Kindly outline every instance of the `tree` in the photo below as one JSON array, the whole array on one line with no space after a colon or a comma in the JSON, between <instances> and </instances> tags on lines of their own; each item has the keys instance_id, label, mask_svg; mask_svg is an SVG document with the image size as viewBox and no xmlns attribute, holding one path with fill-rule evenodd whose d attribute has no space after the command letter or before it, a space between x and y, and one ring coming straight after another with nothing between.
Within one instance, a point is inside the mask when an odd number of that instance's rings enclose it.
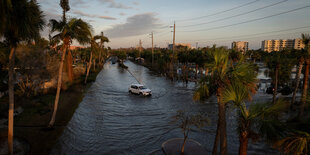
<instances>
[{"instance_id":1,"label":"tree","mask_svg":"<svg viewBox=\"0 0 310 155\"><path fill-rule=\"evenodd\" d=\"M223 102L228 103L232 103L238 111L238 119L237 117L238 124L239 140L240 144L239 149L239 155L247 155L248 141L250 139L255 142L259 137L265 137L268 139L274 140L273 136L274 137L278 137L286 131L283 129L283 125L278 119L278 115L286 110L288 104L280 100L275 103L251 104L248 109L244 101L251 97L251 91L244 85L234 83L225 90L223 94Z\"/></svg>"},{"instance_id":2,"label":"tree","mask_svg":"<svg viewBox=\"0 0 310 155\"><path fill-rule=\"evenodd\" d=\"M305 50L300 50L302 51L294 51L292 54L295 59L297 56L298 60L298 71L295 78L295 87L293 93L292 102L291 100L291 104L292 106L295 102L296 95L299 85L300 81L300 77L302 70L304 62L304 61L306 54L304 51Z\"/></svg>"},{"instance_id":3,"label":"tree","mask_svg":"<svg viewBox=\"0 0 310 155\"><path fill-rule=\"evenodd\" d=\"M39 31L42 30L44 25L43 14L38 4L33 0L29 1L25 0L7 0L5 1L1 1L1 7L0 5L1 13L0 18L1 22L0 31L0 38L3 37L8 44L10 49L9 62L9 83L8 81L9 89L9 114L8 119L9 117L8 124L8 145L9 153L13 155L13 124L14 100L14 77L15 55L15 51L17 46L19 42L24 41L34 40L40 37Z\"/></svg>"},{"instance_id":4,"label":"tree","mask_svg":"<svg viewBox=\"0 0 310 155\"><path fill-rule=\"evenodd\" d=\"M54 124L57 111L60 93L61 88L62 78L63 65L66 53L67 50L70 44L74 39L78 41L80 44L84 44L89 43L90 38L91 34L91 26L87 23L80 19L72 18L69 22L59 21L52 19L50 21L51 32L60 32L54 36L53 35L53 39L60 40L62 41L62 46L61 50L62 52L62 56L60 62L58 77L57 88L56 96L54 104L54 108L53 113L51 119L49 123L49 127L52 127Z\"/></svg>"},{"instance_id":5,"label":"tree","mask_svg":"<svg viewBox=\"0 0 310 155\"><path fill-rule=\"evenodd\" d=\"M199 84L199 88L195 91L193 99L196 100L200 100L208 97L214 94L217 96L218 110L218 122L217 131L214 143L213 154L217 154L217 148L218 140L220 140L220 154L227 154L227 147L226 124L226 110L225 108L226 104L223 100L223 92L233 83L238 83L247 86L248 90L254 93L256 92L256 85L251 77L255 76L256 78L256 73L254 65L244 62L246 61L241 60L237 63L232 65L229 61L228 52L225 48L217 48L211 53L210 58L212 59L210 63L206 64L207 67L211 69L212 74L207 76L201 80Z\"/></svg>"},{"instance_id":6,"label":"tree","mask_svg":"<svg viewBox=\"0 0 310 155\"><path fill-rule=\"evenodd\" d=\"M99 63L102 67L103 64L101 63L103 62L102 55L104 53L102 53L104 49L104 44L105 42L109 42L109 39L103 35L103 32L101 32L101 35L99 35L95 36L95 40L99 40L98 39L100 40L99 49L100 47L99 56Z\"/></svg>"},{"instance_id":7,"label":"tree","mask_svg":"<svg viewBox=\"0 0 310 155\"><path fill-rule=\"evenodd\" d=\"M88 63L86 75L84 83L86 84L87 83L87 79L89 74L90 68L91 70L92 60L92 56L94 51L97 50L99 45L98 44L96 41L96 38L99 36L92 37L91 35L90 43L91 45L90 58Z\"/></svg>"},{"instance_id":8,"label":"tree","mask_svg":"<svg viewBox=\"0 0 310 155\"><path fill-rule=\"evenodd\" d=\"M271 77L273 81L272 83L274 87L273 92L273 103L276 103L276 98L279 84L283 86L284 84L289 82L291 75L291 71L293 66L292 59L289 58L290 52L285 50L284 51L280 51L276 52L276 51L269 53L265 56L265 62L269 70L267 70L267 75Z\"/></svg>"},{"instance_id":9,"label":"tree","mask_svg":"<svg viewBox=\"0 0 310 155\"><path fill-rule=\"evenodd\" d=\"M66 12L70 10L69 1L70 0L60 0L60 5L63 10L63 15L62 19L63 17L62 21L66 23Z\"/></svg>"},{"instance_id":10,"label":"tree","mask_svg":"<svg viewBox=\"0 0 310 155\"><path fill-rule=\"evenodd\" d=\"M67 50L67 57L65 57L66 59L66 66L68 78L69 81L72 82L74 77L73 76L72 59L72 54L70 50ZM60 0L60 3L59 4L63 10L62 17L62 21L63 23L67 23L66 14L66 12L70 10L69 1L70 0ZM69 49L69 46L68 47Z\"/></svg>"},{"instance_id":11,"label":"tree","mask_svg":"<svg viewBox=\"0 0 310 155\"><path fill-rule=\"evenodd\" d=\"M181 110L177 111L177 115L173 117L176 119L173 121L174 123L178 122L179 128L181 128L183 133L184 138L181 150L181 154L184 155L184 150L187 138L188 138L189 134L193 127L195 127L199 129L203 127L208 124L209 121L204 115L200 114L190 114L189 112L179 111Z\"/></svg>"},{"instance_id":12,"label":"tree","mask_svg":"<svg viewBox=\"0 0 310 155\"><path fill-rule=\"evenodd\" d=\"M289 135L282 139L276 142L275 145L277 147L286 154L292 154L296 155L305 154L309 153L310 137L310 133L308 132L295 130L297 131L290 132Z\"/></svg>"},{"instance_id":13,"label":"tree","mask_svg":"<svg viewBox=\"0 0 310 155\"><path fill-rule=\"evenodd\" d=\"M299 120L302 116L304 112L304 107L306 102L306 98L308 89L309 70L310 60L310 55L309 46L310 38L309 34L302 34L302 41L304 45L305 46L303 50L305 50L307 54L307 56L305 60L305 70L304 77L303 88L301 102L300 109L298 115Z\"/></svg>"}]
</instances>

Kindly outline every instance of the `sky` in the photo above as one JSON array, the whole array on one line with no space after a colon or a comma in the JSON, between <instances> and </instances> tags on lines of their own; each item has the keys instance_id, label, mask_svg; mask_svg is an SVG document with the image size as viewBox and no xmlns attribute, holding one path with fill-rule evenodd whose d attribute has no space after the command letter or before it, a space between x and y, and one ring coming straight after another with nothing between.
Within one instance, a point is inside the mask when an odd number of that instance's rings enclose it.
<instances>
[{"instance_id":1,"label":"sky","mask_svg":"<svg viewBox=\"0 0 310 155\"><path fill-rule=\"evenodd\" d=\"M136 47L141 39L143 48L151 47L151 39L150 35L153 31L154 37L154 43L155 47L167 47L167 44L172 44L173 34L171 26L175 23L176 27L176 43L189 43L194 47L203 47L215 45L220 46L228 46L230 49L232 41L249 41L249 49L257 49L261 47L261 40L278 39L289 39L300 38L301 33L310 33L310 0L69 0L70 9L67 14L69 18L81 18L92 25L94 36L102 32L111 40L106 46L113 48L119 48ZM37 0L45 16L47 22L51 19L61 20L62 9L59 5L59 0ZM43 37L47 37L49 33L49 26L42 33ZM78 43L74 42L75 46Z\"/></svg>"}]
</instances>

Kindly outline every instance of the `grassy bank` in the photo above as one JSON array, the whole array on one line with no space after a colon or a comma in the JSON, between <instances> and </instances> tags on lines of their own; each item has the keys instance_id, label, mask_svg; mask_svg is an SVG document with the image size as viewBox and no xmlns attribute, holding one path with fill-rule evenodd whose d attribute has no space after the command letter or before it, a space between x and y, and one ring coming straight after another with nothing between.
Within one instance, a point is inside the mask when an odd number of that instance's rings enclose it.
<instances>
[{"instance_id":1,"label":"grassy bank","mask_svg":"<svg viewBox=\"0 0 310 155\"><path fill-rule=\"evenodd\" d=\"M28 98L22 97L17 98L16 102L15 107L22 107L24 111L19 115L15 117L14 124L14 136L24 139L29 142L30 146L30 150L29 154L49 154L53 147L57 142L67 124L71 119L80 102L81 102L87 89L91 84L91 82L95 81L96 77L100 70L94 71L89 75L87 85L83 84L84 80L84 76L77 78L74 83L69 86L67 90L62 91L60 97L59 105L56 117L55 126L53 130L47 130L47 126L50 120L52 113L53 106L55 97L55 93L37 96ZM7 135L7 128L1 128L1 139L5 139ZM8 104L8 97L6 97L1 99L0 104Z\"/></svg>"}]
</instances>

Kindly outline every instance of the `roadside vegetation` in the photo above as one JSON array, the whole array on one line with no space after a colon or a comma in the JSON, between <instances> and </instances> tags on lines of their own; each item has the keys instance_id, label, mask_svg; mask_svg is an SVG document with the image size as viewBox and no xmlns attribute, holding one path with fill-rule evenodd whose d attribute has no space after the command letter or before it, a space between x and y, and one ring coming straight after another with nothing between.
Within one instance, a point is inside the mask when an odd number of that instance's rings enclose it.
<instances>
[{"instance_id":1,"label":"roadside vegetation","mask_svg":"<svg viewBox=\"0 0 310 155\"><path fill-rule=\"evenodd\" d=\"M68 0L60 0L60 6L63 10L63 15L61 20L53 19L49 21L44 21L44 14L39 5L36 1L20 0L1 1L0 9L1 13L0 18L1 22L0 33L1 42L0 43L0 100L1 120L9 120L1 123L1 139L7 139L8 145L8 154L18 153L13 148L13 138L15 134L19 137L22 137L32 144L31 154L40 154L43 152L48 153L62 131L63 128L52 129L55 123L59 126L65 126L73 114L75 109L81 100L83 93L86 88L85 83L94 81L97 74L103 67L103 63L109 57L107 48L104 47L104 43L110 41L102 34L92 38L92 30L91 25L81 19L71 18L67 20L66 13L70 8ZM40 32L45 26L49 26L51 30L48 40L40 36ZM73 39L86 47L80 48L71 48ZM42 146L34 141L48 141ZM32 131L20 129L24 127L32 128ZM53 130L40 131L46 127ZM66 96L61 95L61 89ZM8 125L8 130L2 127ZM73 99L67 99L69 95ZM41 139L47 135L47 139Z\"/></svg>"}]
</instances>

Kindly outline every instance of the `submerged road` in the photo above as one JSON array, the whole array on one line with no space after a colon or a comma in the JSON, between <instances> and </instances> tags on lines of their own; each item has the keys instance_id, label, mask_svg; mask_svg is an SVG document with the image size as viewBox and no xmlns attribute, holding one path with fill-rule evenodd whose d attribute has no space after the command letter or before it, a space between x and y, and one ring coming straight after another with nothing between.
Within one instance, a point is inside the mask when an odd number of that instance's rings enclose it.
<instances>
[{"instance_id":1,"label":"submerged road","mask_svg":"<svg viewBox=\"0 0 310 155\"><path fill-rule=\"evenodd\" d=\"M201 111L206 112L211 121L210 125L199 131L190 132L189 138L194 139L200 143L211 153L216 130L217 116L217 108L215 100L207 102L203 104L194 103L192 99L193 92L195 87L195 83L189 83L188 86L180 82L173 83L169 80L165 78L153 73L144 67L128 61L125 63L136 78L152 90L153 95L150 97L144 97L127 93L130 84L137 83L136 79L125 69L119 68L117 64L106 63L103 70L99 73L96 80L88 90L86 94L53 150L51 154L67 154L71 155L88 154L109 154L113 155L124 154L133 155L162 154L161 149L161 144L166 140L183 136L181 131L176 125L171 123L175 114L179 110L189 110L197 112ZM236 112L231 109L227 109L227 125L228 149L231 154L237 154L239 145L238 135L236 131L236 121L234 116ZM266 154L266 147L259 143L249 146L248 154Z\"/></svg>"}]
</instances>

